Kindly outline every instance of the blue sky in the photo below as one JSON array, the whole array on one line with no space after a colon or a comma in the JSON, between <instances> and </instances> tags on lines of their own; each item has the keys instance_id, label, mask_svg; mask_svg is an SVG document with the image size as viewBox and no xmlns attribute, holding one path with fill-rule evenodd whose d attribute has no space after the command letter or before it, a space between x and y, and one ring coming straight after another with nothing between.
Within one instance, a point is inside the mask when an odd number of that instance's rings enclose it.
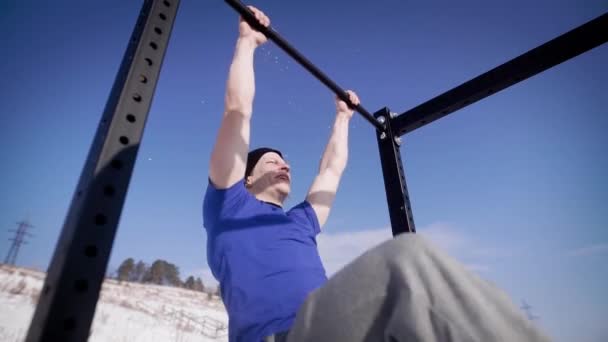
<instances>
[{"instance_id":1,"label":"blue sky","mask_svg":"<svg viewBox=\"0 0 608 342\"><path fill-rule=\"evenodd\" d=\"M555 340L607 341L608 289L608 219L606 212L608 153L608 45L600 47L405 136L402 152L417 228L467 265L508 292L518 304L525 299L540 318L538 322ZM0 28L3 33L3 61L0 65L0 160L3 165L0 180L0 254L4 258L15 222L27 218L35 227L28 245L23 246L17 262L23 266L46 268L51 256L102 111L141 5L140 1L7 1L0 3ZM416 2L395 0L308 2L261 0L253 4L268 12L274 28L343 87L355 89L368 111L386 106L400 113L607 11L606 0L513 1L492 4L484 1L438 1ZM208 160L222 112L225 81L237 33L237 14L221 1L182 0L132 179L113 250L110 268L129 256L149 262L161 257L177 264L182 273L207 276L201 206L207 178ZM256 52L256 91L251 146L271 145L282 150L291 164L294 178L289 206L302 200L315 174L334 116L333 94L270 42ZM333 210L319 244L329 272L336 269L372 245L389 237L389 221L374 130L363 118L355 117L351 123L350 158Z\"/></svg>"}]
</instances>

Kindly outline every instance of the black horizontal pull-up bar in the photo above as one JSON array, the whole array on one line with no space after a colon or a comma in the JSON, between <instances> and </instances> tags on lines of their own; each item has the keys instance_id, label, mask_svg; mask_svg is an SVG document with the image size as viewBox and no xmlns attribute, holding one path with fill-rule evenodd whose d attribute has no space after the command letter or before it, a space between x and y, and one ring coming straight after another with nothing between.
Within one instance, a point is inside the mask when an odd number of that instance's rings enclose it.
<instances>
[{"instance_id":1,"label":"black horizontal pull-up bar","mask_svg":"<svg viewBox=\"0 0 608 342\"><path fill-rule=\"evenodd\" d=\"M608 14L604 14L592 20L491 70L464 83L401 114L395 118L392 127L396 135L403 135L454 112L473 103L546 70L607 42L608 38Z\"/></svg>"},{"instance_id":2,"label":"black horizontal pull-up bar","mask_svg":"<svg viewBox=\"0 0 608 342\"><path fill-rule=\"evenodd\" d=\"M224 0L234 9L253 27L275 43L289 55L292 57L324 84L334 92L337 96L348 104L351 108L355 108L365 119L375 126L377 130L383 131L385 129L384 125L376 120L361 104L355 106L349 99L346 92L293 47L275 31L270 27L265 27L258 22L251 10L244 5L240 0Z\"/></svg>"}]
</instances>

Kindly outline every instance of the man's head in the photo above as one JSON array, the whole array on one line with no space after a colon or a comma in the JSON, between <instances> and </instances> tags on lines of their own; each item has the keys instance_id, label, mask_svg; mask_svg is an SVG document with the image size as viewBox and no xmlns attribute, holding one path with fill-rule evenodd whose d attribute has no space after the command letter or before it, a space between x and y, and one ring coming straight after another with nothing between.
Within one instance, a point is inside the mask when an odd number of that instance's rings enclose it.
<instances>
[{"instance_id":1,"label":"man's head","mask_svg":"<svg viewBox=\"0 0 608 342\"><path fill-rule=\"evenodd\" d=\"M277 150L269 148L259 148L249 152L247 162L245 177L245 186L258 199L279 204L281 205L290 192L290 185L291 179L290 168L283 158L282 154Z\"/></svg>"}]
</instances>

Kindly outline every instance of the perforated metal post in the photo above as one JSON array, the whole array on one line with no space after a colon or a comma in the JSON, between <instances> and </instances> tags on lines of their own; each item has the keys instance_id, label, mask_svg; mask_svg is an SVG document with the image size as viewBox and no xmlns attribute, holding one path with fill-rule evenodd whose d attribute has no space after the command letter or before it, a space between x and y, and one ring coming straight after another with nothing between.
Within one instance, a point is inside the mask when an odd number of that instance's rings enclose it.
<instances>
[{"instance_id":1,"label":"perforated metal post","mask_svg":"<svg viewBox=\"0 0 608 342\"><path fill-rule=\"evenodd\" d=\"M139 146L180 0L145 0L113 86L85 164L49 268L36 310L28 331L27 341L47 341L51 342L87 341L118 224Z\"/></svg>"},{"instance_id":2,"label":"perforated metal post","mask_svg":"<svg viewBox=\"0 0 608 342\"><path fill-rule=\"evenodd\" d=\"M386 131L376 131L387 201L393 236L403 233L415 233L416 230L406 183L404 170L400 152L401 138L393 132L392 123L394 115L392 115L388 108L384 108L373 114L378 121L386 126Z\"/></svg>"}]
</instances>

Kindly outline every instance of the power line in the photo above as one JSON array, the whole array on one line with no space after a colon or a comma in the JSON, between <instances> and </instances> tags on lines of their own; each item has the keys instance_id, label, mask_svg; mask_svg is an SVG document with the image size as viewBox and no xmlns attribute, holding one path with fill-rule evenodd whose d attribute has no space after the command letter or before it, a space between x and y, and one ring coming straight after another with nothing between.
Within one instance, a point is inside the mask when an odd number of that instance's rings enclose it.
<instances>
[{"instance_id":1,"label":"power line","mask_svg":"<svg viewBox=\"0 0 608 342\"><path fill-rule=\"evenodd\" d=\"M9 232L15 232L15 237L8 240L13 242L4 261L4 264L15 265L17 256L20 248L22 244L27 244L27 241L24 240L25 236L34 236L27 231L28 228L34 228L27 220L22 220L24 221L17 222L18 228L9 230Z\"/></svg>"}]
</instances>

